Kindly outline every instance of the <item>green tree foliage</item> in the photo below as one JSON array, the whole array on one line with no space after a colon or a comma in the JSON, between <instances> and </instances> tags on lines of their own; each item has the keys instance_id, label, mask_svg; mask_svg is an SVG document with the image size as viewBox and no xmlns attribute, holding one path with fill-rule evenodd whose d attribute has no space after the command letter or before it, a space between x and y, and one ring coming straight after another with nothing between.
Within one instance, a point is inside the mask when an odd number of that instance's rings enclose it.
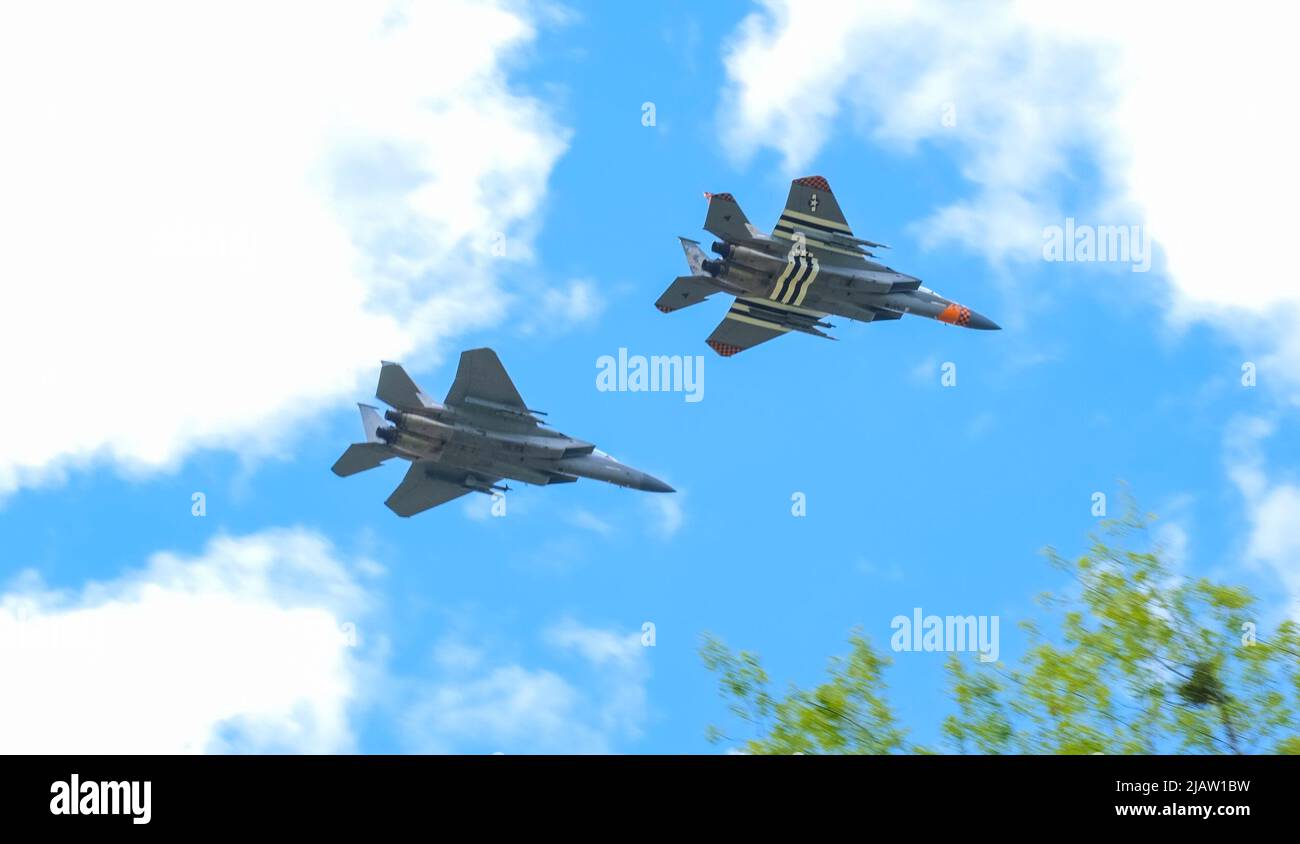
<instances>
[{"instance_id":1,"label":"green tree foliage","mask_svg":"<svg viewBox=\"0 0 1300 844\"><path fill-rule=\"evenodd\" d=\"M1073 580L1066 590L1041 596L1046 618L1022 623L1030 645L1015 667L951 657L946 667L953 711L941 725L946 750L967 753L1129 754L1163 752L1236 753L1300 753L1300 629L1292 620L1281 623L1269 636L1260 635L1256 601L1245 589L1181 576L1144 541L1149 518L1132 515L1106 525L1085 554L1071 561L1048 549L1048 560ZM925 750L905 743L906 734L886 699L883 672L891 660L875 651L861 632L852 634L849 656L832 660L825 682L808 691L792 686L782 697L775 696L757 655L732 652L713 636L706 636L701 652L706 666L719 675L721 692L735 715L756 734L740 743L750 753L892 753ZM738 741L711 727L712 740L734 744Z\"/></svg>"},{"instance_id":2,"label":"green tree foliage","mask_svg":"<svg viewBox=\"0 0 1300 844\"><path fill-rule=\"evenodd\" d=\"M831 659L828 681L808 691L792 688L779 700L769 689L769 679L757 656L747 652L733 653L715 637L707 636L701 651L706 667L719 674L722 693L730 699L730 711L759 734L744 741L743 750L755 754L834 753L882 754L903 751L905 734L897 725L893 712L884 697L885 685L881 674L890 661L876 652L865 638L856 633L850 637L850 655ZM709 729L713 741L733 741L716 728Z\"/></svg>"}]
</instances>

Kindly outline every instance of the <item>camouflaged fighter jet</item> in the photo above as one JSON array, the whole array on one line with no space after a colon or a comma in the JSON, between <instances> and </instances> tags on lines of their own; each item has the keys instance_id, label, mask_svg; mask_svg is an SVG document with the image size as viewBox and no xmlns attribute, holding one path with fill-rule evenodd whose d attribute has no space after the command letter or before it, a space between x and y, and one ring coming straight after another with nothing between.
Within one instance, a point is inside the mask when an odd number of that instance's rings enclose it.
<instances>
[{"instance_id":1,"label":"camouflaged fighter jet","mask_svg":"<svg viewBox=\"0 0 1300 844\"><path fill-rule=\"evenodd\" d=\"M405 477L385 503L399 516L408 517L471 492L490 494L510 489L498 484L504 477L535 485L575 482L580 476L650 492L674 492L671 487L648 474L624 465L591 444L543 427L542 412L528 409L494 351L484 348L462 352L454 383L442 404L427 396L397 363L383 362L375 397L392 407L382 415L372 406L359 404L366 442L350 445L331 470L342 478L370 469L395 456L412 462Z\"/></svg>"},{"instance_id":2,"label":"camouflaged fighter jet","mask_svg":"<svg viewBox=\"0 0 1300 844\"><path fill-rule=\"evenodd\" d=\"M892 269L874 260L872 249L889 247L853 236L826 179L816 175L793 180L784 211L771 235L765 234L750 224L730 193L705 193L709 203L704 229L720 239L711 246L720 259L708 259L697 241L680 237L692 275L677 277L655 304L665 314L703 301L717 292L736 296L727 315L705 342L719 354L727 357L794 330L831 339L822 329L834 328L822 320L831 314L863 322L895 320L909 313L968 328L999 329L993 321L922 286L920 280Z\"/></svg>"}]
</instances>

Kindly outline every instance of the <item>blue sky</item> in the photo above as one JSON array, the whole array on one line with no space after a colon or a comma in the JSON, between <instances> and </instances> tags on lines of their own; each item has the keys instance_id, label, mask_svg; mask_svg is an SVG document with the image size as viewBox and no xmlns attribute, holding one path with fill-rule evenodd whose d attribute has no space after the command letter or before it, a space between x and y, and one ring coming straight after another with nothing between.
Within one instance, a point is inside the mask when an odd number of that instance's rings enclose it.
<instances>
[{"instance_id":1,"label":"blue sky","mask_svg":"<svg viewBox=\"0 0 1300 844\"><path fill-rule=\"evenodd\" d=\"M257 309L255 288L215 335L213 359L150 385L143 404L116 390L130 429L148 431L156 413L171 445L158 457L108 438L23 464L0 502L0 565L10 609L29 599L57 626L113 603L143 607L157 552L221 570L212 542L296 531L321 541L328 563L262 571L250 604L282 611L318 603L359 637L334 674L345 692L290 691L245 717L238 703L195 719L188 749L707 752L706 725L726 722L724 706L696 651L705 630L762 655L776 682L813 683L855 627L886 648L895 614L999 615L1002 660L1015 661L1024 642L1014 623L1034 613L1034 595L1063 585L1040 552L1050 544L1070 555L1084 549L1096 491L1119 509L1126 488L1160 518L1155 532L1183 570L1249 585L1273 620L1294 609L1294 472L1300 461L1284 333L1242 302L1203 304L1158 240L1152 272L1132 273L1127 264L1046 263L1033 253L1043 228L1071 216L1098 224L1148 225L1141 200L1111 168L1113 150L1034 136L1053 161L1039 171L990 175L988 132L1009 130L986 102L973 105L976 129L943 134L941 97L922 106L874 91L813 89L805 114L819 137L795 144L780 115L738 105L752 84L732 58L765 48L764 33L738 29L747 14L778 32L780 17L746 3L664 3L641 9L599 3L518 12L535 30L499 55L493 96L528 103L555 155L533 164L525 203L501 228L525 250L502 265L473 263L496 304L480 313L464 304L402 325L401 356L430 395L447 391L459 349L493 346L529 405L546 410L552 423L675 485L673 502L592 482L511 491L505 518L490 517L479 495L404 521L381 504L402 473L394 465L341 481L328 466L361 433L354 402L370 400L379 361L395 349L347 338L353 369L316 378L300 405L239 416L240 391L212 374L241 345L282 384L298 380L290 361L313 353L315 313L281 312L277 342L241 330L240 308ZM726 307L721 300L664 316L652 302L685 265L675 237L703 238L704 191L731 191L756 226L771 228L793 176L825 175L857 235L891 244L889 264L1003 324L1003 332L962 331L919 318L872 326L836 320L836 343L794 335L724 360L703 344ZM623 348L636 355L702 355L705 394L598 392L596 359ZM944 713L943 653L893 653L890 696L914 739L935 745ZM105 347L76 334L63 339L82 362L60 371L63 401L18 407L24 439L40 439L44 417L67 412L94 429L102 405L77 401L79 383L113 378L87 364ZM1017 236L937 225L943 208L975 208L1007 195L1025 202ZM411 299L461 283L454 248L403 281ZM1082 59L1054 75L1053 90L1077 82L1081 109L1107 99ZM314 744L291 741L302 708L342 719ZM872 69L809 43L808 63L840 64L846 78ZM157 320L202 321L203 305L168 314L166 301L142 298ZM367 172L403 183L405 167L374 156ZM365 217L378 191L341 204L340 217ZM228 424L188 435L193 419L234 414ZM1031 105L1037 88L1004 86L1004 100ZM176 666L144 660L139 670L157 684ZM899 115L933 108L934 126L920 130ZM162 335L151 353L169 359L189 354ZM168 423L168 404L194 402L194 415ZM1258 386L1240 384L1245 361L1260 363ZM793 494L806 495L807 517L791 516ZM943 364L956 365L957 386L940 385ZM191 515L193 492L206 495L206 516ZM643 623L654 623L655 646L640 646ZM891 114L910 129L880 133ZM644 102L654 103L655 125L642 125ZM966 101L953 86L960 128ZM370 296L389 289L371 277Z\"/></svg>"}]
</instances>

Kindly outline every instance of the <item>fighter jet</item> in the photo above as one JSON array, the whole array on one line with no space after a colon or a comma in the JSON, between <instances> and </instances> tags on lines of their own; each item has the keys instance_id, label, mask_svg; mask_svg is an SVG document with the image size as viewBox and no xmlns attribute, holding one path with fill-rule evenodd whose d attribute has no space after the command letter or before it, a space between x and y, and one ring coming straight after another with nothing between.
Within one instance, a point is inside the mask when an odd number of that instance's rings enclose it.
<instances>
[{"instance_id":1,"label":"fighter jet","mask_svg":"<svg viewBox=\"0 0 1300 844\"><path fill-rule=\"evenodd\" d=\"M504 477L537 486L573 482L583 477L650 492L674 492L666 483L620 462L589 443L544 427L544 412L528 409L492 348L463 351L453 385L441 404L423 392L398 363L382 362L376 397L391 408L382 414L374 406L359 404L366 442L351 444L331 469L341 478L374 468L394 456L412 462L404 478L385 503L397 514L406 518L472 492L490 494L510 489L499 483Z\"/></svg>"},{"instance_id":2,"label":"fighter jet","mask_svg":"<svg viewBox=\"0 0 1300 844\"><path fill-rule=\"evenodd\" d=\"M711 248L720 258L708 259L697 241L680 238L692 274L676 278L655 304L665 314L696 304L719 292L736 296L724 319L705 342L720 355L727 357L793 331L833 339L822 330L834 327L823 320L831 314L863 322L895 320L909 313L966 328L999 329L993 321L922 286L917 278L896 271L875 260L873 249L889 247L854 236L825 177L813 176L793 180L784 210L770 235L751 225L730 193L705 193L709 203L704 229L719 238Z\"/></svg>"}]
</instances>

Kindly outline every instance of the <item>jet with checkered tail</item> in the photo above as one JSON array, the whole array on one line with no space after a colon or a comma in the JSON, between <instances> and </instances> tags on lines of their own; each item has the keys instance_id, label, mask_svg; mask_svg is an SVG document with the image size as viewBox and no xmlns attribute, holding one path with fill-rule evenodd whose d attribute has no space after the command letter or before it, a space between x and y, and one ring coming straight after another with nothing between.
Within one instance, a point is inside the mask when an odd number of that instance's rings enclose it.
<instances>
[{"instance_id":1,"label":"jet with checkered tail","mask_svg":"<svg viewBox=\"0 0 1300 844\"><path fill-rule=\"evenodd\" d=\"M399 364L383 361L375 396L391 408L383 413L369 405L359 405L366 441L350 445L331 468L336 475L345 477L376 468L393 457L410 462L405 477L384 503L399 516L409 517L475 491L489 495L507 492L506 479L537 485L572 483L583 477L650 492L674 492L670 486L650 475L618 461L588 442L565 435L544 425L542 412L528 408L493 349L483 348L462 352L453 385L442 403L425 394Z\"/></svg>"},{"instance_id":2,"label":"jet with checkered tail","mask_svg":"<svg viewBox=\"0 0 1300 844\"><path fill-rule=\"evenodd\" d=\"M719 355L727 357L793 331L831 339L825 330L834 327L825 320L833 316L864 322L899 320L904 315L922 316L960 327L989 330L1000 328L992 320L923 286L918 278L896 271L877 260L875 250L889 247L854 235L827 180L817 175L793 180L782 216L769 234L752 226L730 193L705 193L709 205L703 229L718 238L710 248L717 258L708 257L697 241L680 238L691 274L677 277L655 304L666 314L704 301L717 292L735 297L725 316L706 342Z\"/></svg>"}]
</instances>

